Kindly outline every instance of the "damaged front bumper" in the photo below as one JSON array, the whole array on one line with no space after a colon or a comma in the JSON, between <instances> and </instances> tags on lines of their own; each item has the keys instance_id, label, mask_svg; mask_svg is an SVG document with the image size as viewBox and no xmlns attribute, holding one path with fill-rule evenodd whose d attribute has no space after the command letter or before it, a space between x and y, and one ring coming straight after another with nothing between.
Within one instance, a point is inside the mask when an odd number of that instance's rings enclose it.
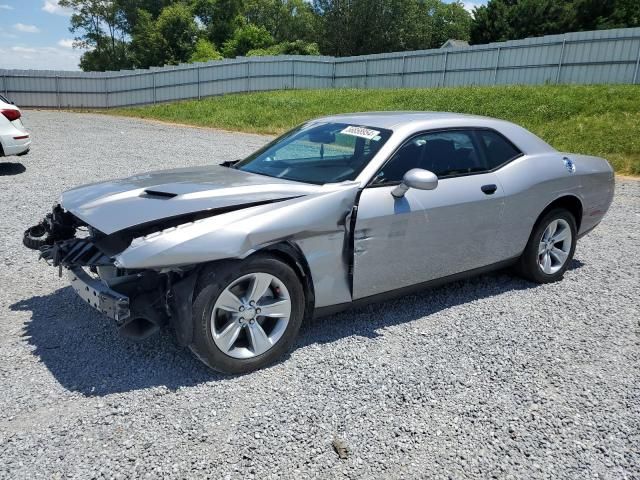
<instances>
[{"instance_id":1,"label":"damaged front bumper","mask_svg":"<svg viewBox=\"0 0 640 480\"><path fill-rule=\"evenodd\" d=\"M176 331L179 343L187 346L191 341L191 303L197 268L193 267L174 268L160 271L151 269L133 270L115 267L114 255L119 251L117 242L108 242L109 238L84 223L57 205L51 214L47 215L43 221L25 232L24 245L40 252L40 257L50 265L58 268L60 277L64 269L72 287L82 300L101 313L114 320L124 336L140 340L154 334L167 323L171 323ZM76 237L77 230L87 230L88 236ZM116 249L111 248L115 243Z\"/></svg>"},{"instance_id":2,"label":"damaged front bumper","mask_svg":"<svg viewBox=\"0 0 640 480\"><path fill-rule=\"evenodd\" d=\"M75 290L79 297L105 315L116 321L118 326L123 326L131 317L130 302L128 297L111 289L100 280L92 277L84 271L83 267L77 266L67 270L67 276L73 289Z\"/></svg>"}]
</instances>

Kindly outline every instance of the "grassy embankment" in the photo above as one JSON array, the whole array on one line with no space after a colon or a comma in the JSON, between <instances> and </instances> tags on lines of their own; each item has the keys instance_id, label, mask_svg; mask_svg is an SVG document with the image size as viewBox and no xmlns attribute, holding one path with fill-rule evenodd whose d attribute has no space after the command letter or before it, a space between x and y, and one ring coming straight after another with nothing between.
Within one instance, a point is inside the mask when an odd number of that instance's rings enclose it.
<instances>
[{"instance_id":1,"label":"grassy embankment","mask_svg":"<svg viewBox=\"0 0 640 480\"><path fill-rule=\"evenodd\" d=\"M310 118L334 113L385 110L422 110L462 112L483 115L510 120L526 127L561 151L598 155L608 159L619 174L640 175L640 86L546 86L470 87L427 89L369 90L336 90L284 91L228 95L200 100L112 110L108 113L186 124L247 132L277 134Z\"/></svg>"}]
</instances>

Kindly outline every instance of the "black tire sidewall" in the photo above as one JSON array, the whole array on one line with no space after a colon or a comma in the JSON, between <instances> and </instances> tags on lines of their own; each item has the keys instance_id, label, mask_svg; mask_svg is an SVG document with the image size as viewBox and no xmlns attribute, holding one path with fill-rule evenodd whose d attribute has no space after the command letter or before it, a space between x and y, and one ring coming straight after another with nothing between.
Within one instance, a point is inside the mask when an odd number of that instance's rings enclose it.
<instances>
[{"instance_id":1,"label":"black tire sidewall","mask_svg":"<svg viewBox=\"0 0 640 480\"><path fill-rule=\"evenodd\" d=\"M212 265L201 273L194 295L193 310L193 342L190 348L198 358L211 368L222 373L231 374L246 373L272 364L290 350L294 343L304 316L305 299L302 284L293 269L278 259L264 255L257 255L240 262L228 262ZM211 316L216 300L225 288L239 277L256 272L268 273L275 276L285 284L291 298L291 315L286 330L276 345L261 355L247 359L239 359L228 356L218 348L213 339L210 328Z\"/></svg>"},{"instance_id":2,"label":"black tire sidewall","mask_svg":"<svg viewBox=\"0 0 640 480\"><path fill-rule=\"evenodd\" d=\"M533 231L524 253L521 258L520 267L521 273L528 279L537 283L549 283L557 281L561 279L568 268L573 258L577 242L577 228L574 216L568 211L564 209L554 209L545 214L537 223ZM543 234L549 224L553 221L558 219L564 219L569 225L571 230L572 238L571 248L568 257L561 269L553 274L548 274L544 273L538 263L538 248Z\"/></svg>"},{"instance_id":3,"label":"black tire sidewall","mask_svg":"<svg viewBox=\"0 0 640 480\"><path fill-rule=\"evenodd\" d=\"M46 245L50 244L46 231L44 231L44 234L40 236L33 236L33 230L39 226L34 226L26 230L23 235L23 245L30 249L37 250Z\"/></svg>"}]
</instances>

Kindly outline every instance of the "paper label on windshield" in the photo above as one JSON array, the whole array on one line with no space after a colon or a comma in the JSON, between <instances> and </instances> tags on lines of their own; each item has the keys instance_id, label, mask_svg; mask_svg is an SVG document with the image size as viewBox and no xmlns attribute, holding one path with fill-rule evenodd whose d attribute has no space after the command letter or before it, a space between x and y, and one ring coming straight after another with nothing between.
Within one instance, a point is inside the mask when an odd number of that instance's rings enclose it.
<instances>
[{"instance_id":1,"label":"paper label on windshield","mask_svg":"<svg viewBox=\"0 0 640 480\"><path fill-rule=\"evenodd\" d=\"M378 136L381 132L361 127L353 126L349 126L341 131L342 134L355 136L371 140Z\"/></svg>"}]
</instances>

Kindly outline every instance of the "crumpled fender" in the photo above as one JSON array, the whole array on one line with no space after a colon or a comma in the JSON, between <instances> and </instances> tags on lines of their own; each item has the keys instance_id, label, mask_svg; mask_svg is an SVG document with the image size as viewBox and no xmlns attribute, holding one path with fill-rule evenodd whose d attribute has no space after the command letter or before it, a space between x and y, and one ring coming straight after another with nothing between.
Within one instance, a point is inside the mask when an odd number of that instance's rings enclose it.
<instances>
[{"instance_id":1,"label":"crumpled fender","mask_svg":"<svg viewBox=\"0 0 640 480\"><path fill-rule=\"evenodd\" d=\"M144 269L196 264L231 258L241 259L266 246L283 240L327 237L327 248L334 250L335 233L346 231L344 221L353 206L358 188L356 183L337 186L336 190L315 194L275 203L248 208L215 216L166 230L133 240L130 246L114 258L120 268ZM322 254L322 247L316 242L317 254Z\"/></svg>"}]
</instances>

